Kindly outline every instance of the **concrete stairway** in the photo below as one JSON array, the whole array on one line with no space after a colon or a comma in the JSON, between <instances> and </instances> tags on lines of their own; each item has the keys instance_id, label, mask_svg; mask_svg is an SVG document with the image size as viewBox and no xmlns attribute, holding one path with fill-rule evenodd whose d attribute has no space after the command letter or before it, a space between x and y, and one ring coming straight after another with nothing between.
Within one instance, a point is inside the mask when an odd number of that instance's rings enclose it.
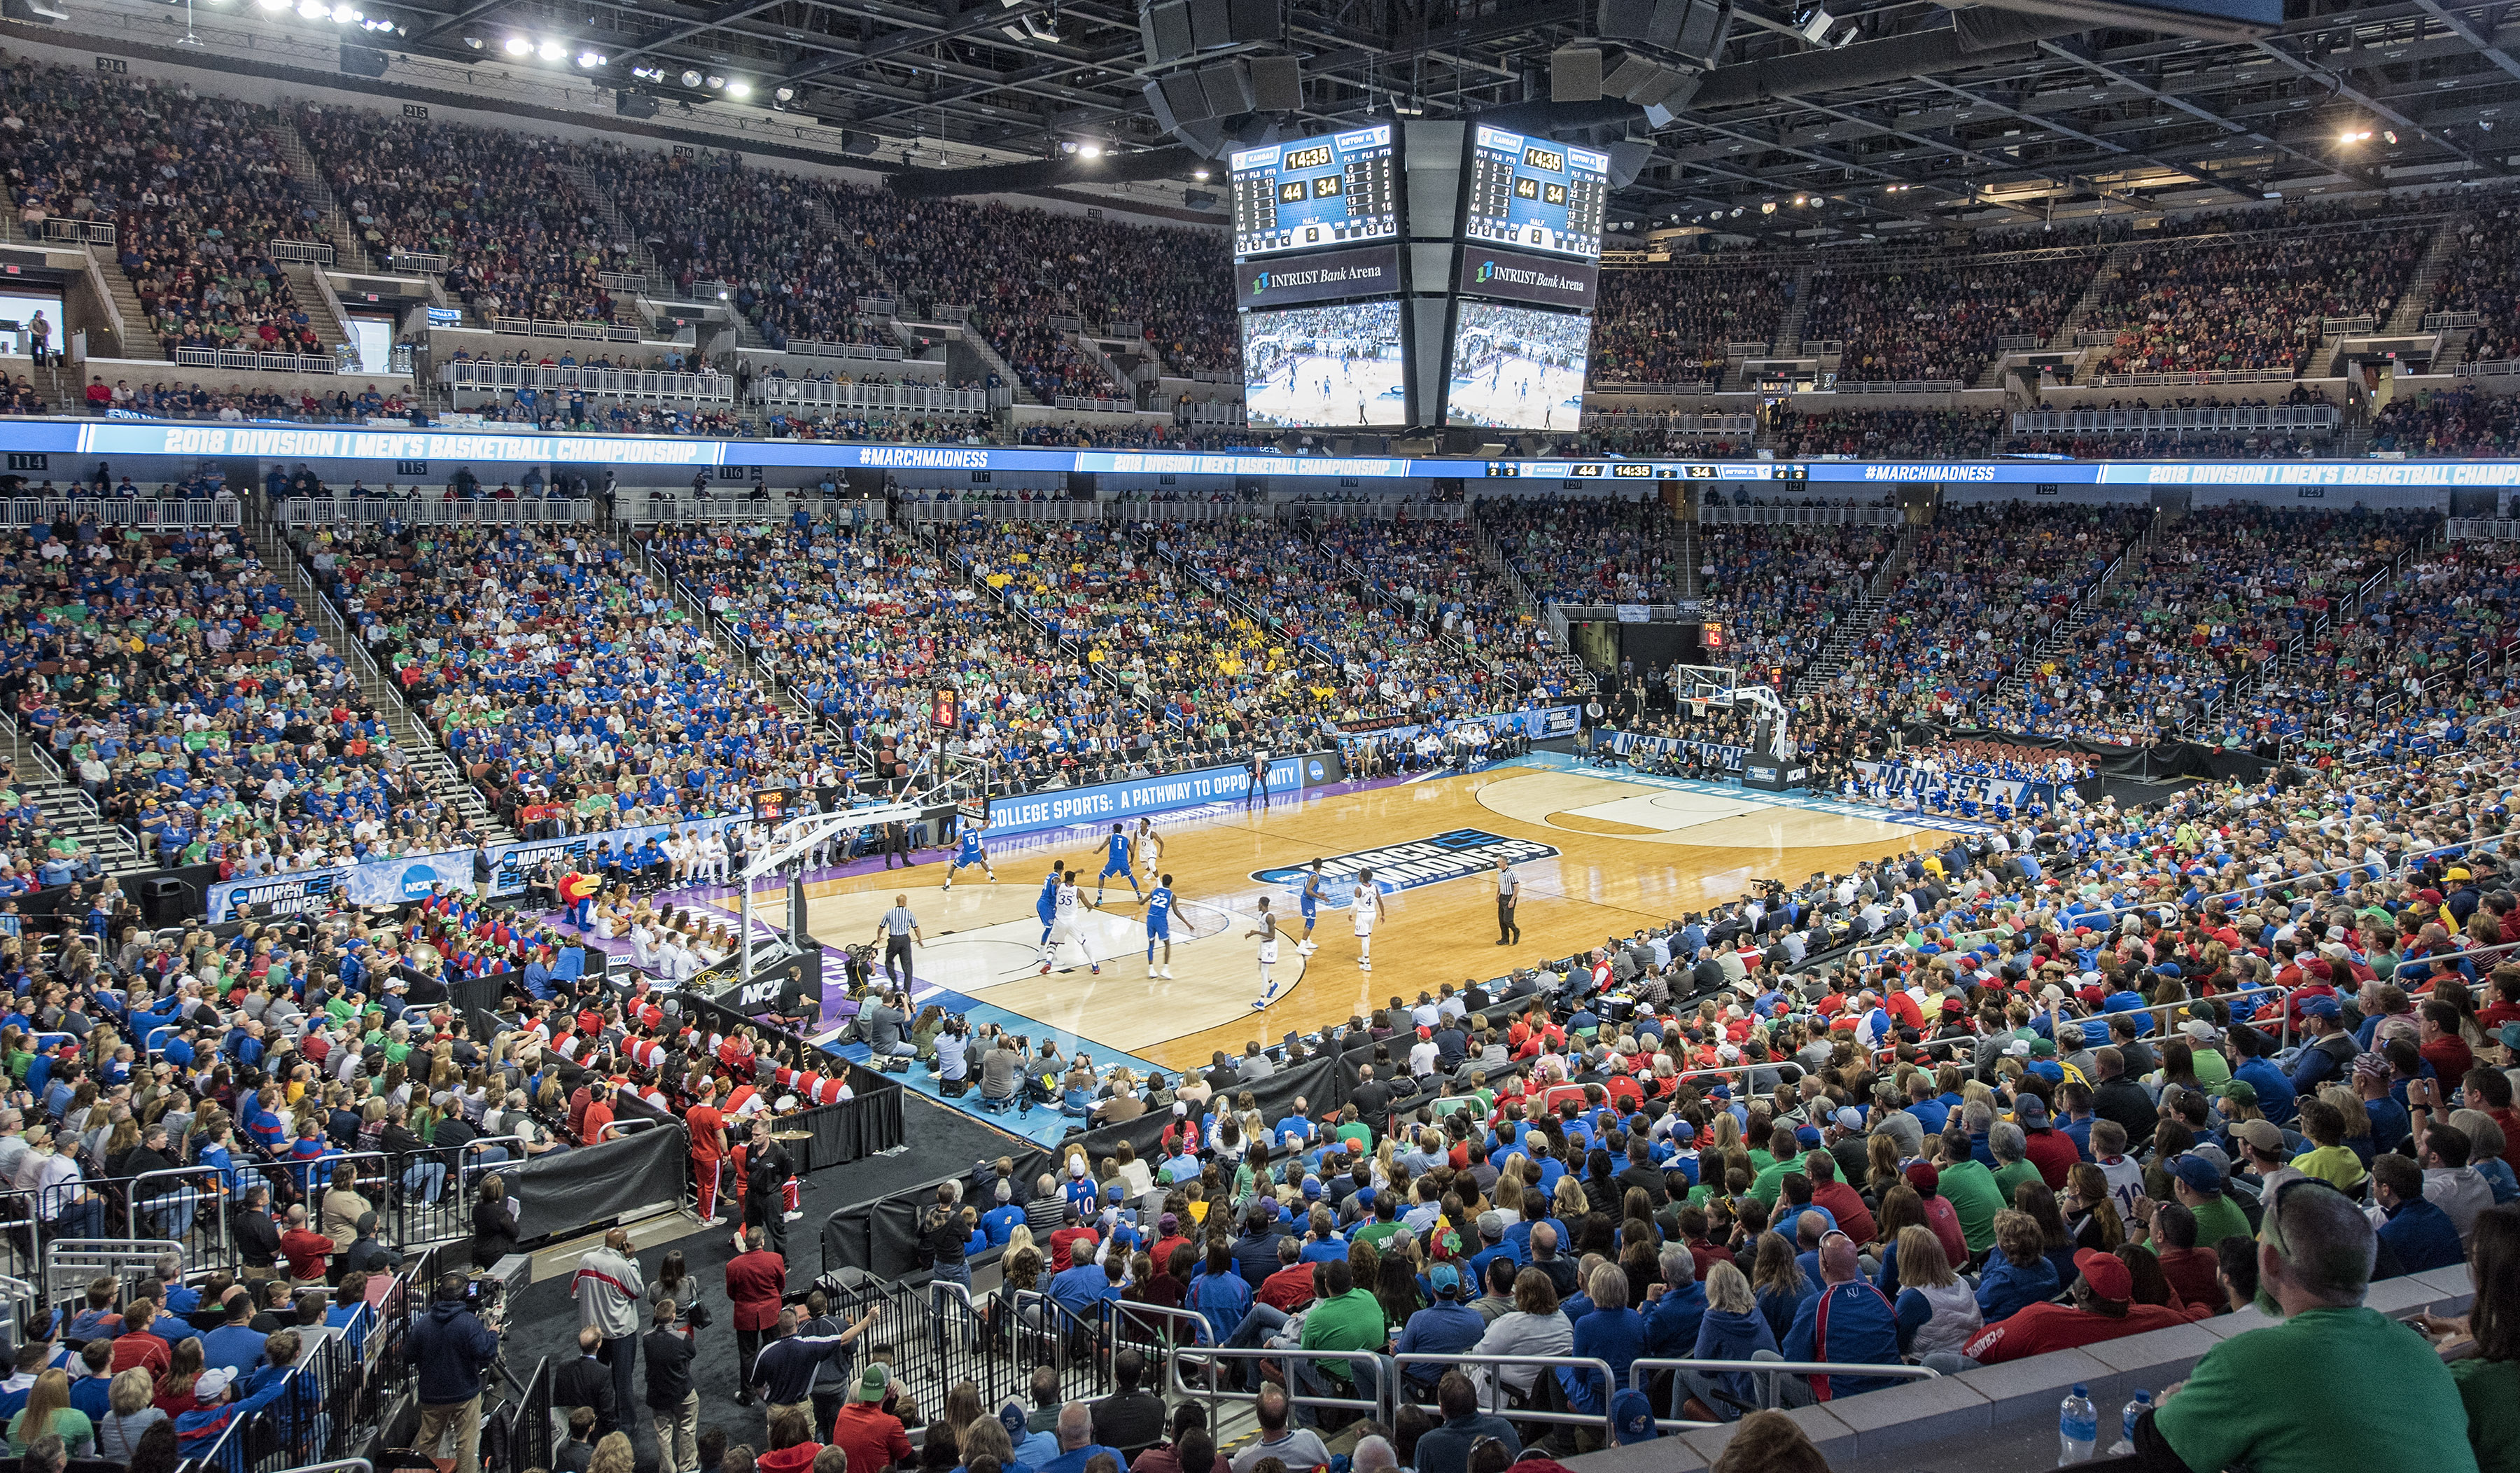
<instances>
[{"instance_id":1,"label":"concrete stairway","mask_svg":"<svg viewBox=\"0 0 2520 1473\"><path fill-rule=\"evenodd\" d=\"M2430 312L2443 276L2462 246L2472 223L2465 213L2446 217L2436 229L2427 249L2408 287L2401 293L2382 332L2393 335L2420 333L2424 316Z\"/></svg>"},{"instance_id":2,"label":"concrete stairway","mask_svg":"<svg viewBox=\"0 0 2520 1473\"><path fill-rule=\"evenodd\" d=\"M325 298L324 288L314 279L320 268L311 263L283 263L283 268L298 306L306 315L326 353L338 359L340 350L348 341L342 325Z\"/></svg>"},{"instance_id":3,"label":"concrete stairway","mask_svg":"<svg viewBox=\"0 0 2520 1473\"><path fill-rule=\"evenodd\" d=\"M340 210L324 172L292 117L284 109L281 121L270 133L291 172L292 178L312 207L318 210L323 236L336 249L336 265L345 270L368 270L374 267L352 225Z\"/></svg>"},{"instance_id":4,"label":"concrete stairway","mask_svg":"<svg viewBox=\"0 0 2520 1473\"><path fill-rule=\"evenodd\" d=\"M1913 525L1903 526L1894 550L1876 570L1860 601L1830 632L1830 636L1814 661L1796 679L1794 689L1796 694L1824 685L1846 669L1860 644L1877 628L1892 593L1898 588L1910 565L1912 551L1921 529Z\"/></svg>"},{"instance_id":5,"label":"concrete stairway","mask_svg":"<svg viewBox=\"0 0 2520 1473\"><path fill-rule=\"evenodd\" d=\"M15 789L41 810L45 826L56 833L68 833L109 873L124 873L151 868L124 830L105 819L88 796L56 766L48 752L38 752L32 734L11 723L0 726L0 753L7 754L16 777Z\"/></svg>"},{"instance_id":6,"label":"concrete stairway","mask_svg":"<svg viewBox=\"0 0 2520 1473\"><path fill-rule=\"evenodd\" d=\"M518 836L498 819L481 792L442 749L396 686L364 647L357 635L314 582L287 541L282 529L250 505L245 528L263 562L290 583L292 595L315 613L314 624L328 645L354 675L368 703L379 715L426 789L454 808L465 826L494 844L513 841Z\"/></svg>"},{"instance_id":7,"label":"concrete stairway","mask_svg":"<svg viewBox=\"0 0 2520 1473\"><path fill-rule=\"evenodd\" d=\"M91 244L84 247L98 268L97 274L112 297L127 331L129 340L122 344L123 355L128 358L158 360L166 357L133 285L109 247Z\"/></svg>"},{"instance_id":8,"label":"concrete stairway","mask_svg":"<svg viewBox=\"0 0 2520 1473\"><path fill-rule=\"evenodd\" d=\"M1800 353L1803 337L1803 330L1812 290L1814 267L1806 261L1796 272L1793 301L1778 321L1771 353L1777 357L1793 357Z\"/></svg>"},{"instance_id":9,"label":"concrete stairway","mask_svg":"<svg viewBox=\"0 0 2520 1473\"><path fill-rule=\"evenodd\" d=\"M2107 288L2120 278L2126 265L2138 247L2138 242L2125 242L2115 246L2102 261L2074 306L2049 338L2048 344L2051 349L2062 350L2071 346L2077 334L2083 332L2097 308Z\"/></svg>"}]
</instances>

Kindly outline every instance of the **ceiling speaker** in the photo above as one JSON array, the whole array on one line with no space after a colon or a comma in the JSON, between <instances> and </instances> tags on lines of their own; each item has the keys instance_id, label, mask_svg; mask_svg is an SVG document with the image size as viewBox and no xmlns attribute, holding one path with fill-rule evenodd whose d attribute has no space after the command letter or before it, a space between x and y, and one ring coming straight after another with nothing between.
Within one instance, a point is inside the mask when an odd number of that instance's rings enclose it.
<instances>
[{"instance_id":1,"label":"ceiling speaker","mask_svg":"<svg viewBox=\"0 0 2520 1473\"><path fill-rule=\"evenodd\" d=\"M1189 57L1194 51L1189 0L1162 0L1142 12L1141 24L1147 59L1151 66L1166 66Z\"/></svg>"},{"instance_id":2,"label":"ceiling speaker","mask_svg":"<svg viewBox=\"0 0 2520 1473\"><path fill-rule=\"evenodd\" d=\"M1280 0L1229 0L1229 33L1232 43L1275 43L1282 42L1284 29Z\"/></svg>"},{"instance_id":3,"label":"ceiling speaker","mask_svg":"<svg viewBox=\"0 0 2520 1473\"><path fill-rule=\"evenodd\" d=\"M1298 112L1303 108L1303 92L1299 60L1284 56L1255 56L1248 60L1256 110L1264 112Z\"/></svg>"},{"instance_id":4,"label":"ceiling speaker","mask_svg":"<svg viewBox=\"0 0 2520 1473\"><path fill-rule=\"evenodd\" d=\"M1159 79L1163 97L1176 120L1175 127L1214 117L1215 112L1208 105L1204 91L1195 72L1188 69L1168 74Z\"/></svg>"},{"instance_id":5,"label":"ceiling speaker","mask_svg":"<svg viewBox=\"0 0 2520 1473\"><path fill-rule=\"evenodd\" d=\"M1256 107L1250 67L1240 59L1235 58L1202 67L1195 71L1198 82L1205 95L1207 115L1227 118L1250 112Z\"/></svg>"},{"instance_id":6,"label":"ceiling speaker","mask_svg":"<svg viewBox=\"0 0 2520 1473\"><path fill-rule=\"evenodd\" d=\"M1597 47L1568 46L1552 53L1550 70L1550 100L1553 103L1587 103L1599 101L1603 91L1603 53Z\"/></svg>"},{"instance_id":7,"label":"ceiling speaker","mask_svg":"<svg viewBox=\"0 0 2520 1473\"><path fill-rule=\"evenodd\" d=\"M1204 52L1233 44L1230 0L1189 0L1193 50Z\"/></svg>"}]
</instances>

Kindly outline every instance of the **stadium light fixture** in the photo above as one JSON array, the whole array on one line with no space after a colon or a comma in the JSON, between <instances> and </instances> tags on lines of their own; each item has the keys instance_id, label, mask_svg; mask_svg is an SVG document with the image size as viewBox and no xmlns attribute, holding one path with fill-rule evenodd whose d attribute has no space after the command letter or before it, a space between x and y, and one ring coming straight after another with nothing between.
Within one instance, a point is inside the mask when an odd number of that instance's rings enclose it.
<instances>
[{"instance_id":1,"label":"stadium light fixture","mask_svg":"<svg viewBox=\"0 0 2520 1473\"><path fill-rule=\"evenodd\" d=\"M503 48L507 55L520 58L529 55L532 49L532 43L522 36L513 35L504 40Z\"/></svg>"},{"instance_id":2,"label":"stadium light fixture","mask_svg":"<svg viewBox=\"0 0 2520 1473\"><path fill-rule=\"evenodd\" d=\"M1204 167L1192 169L1192 175L1195 180L1204 181L1210 177L1210 170Z\"/></svg>"},{"instance_id":3,"label":"stadium light fixture","mask_svg":"<svg viewBox=\"0 0 2520 1473\"><path fill-rule=\"evenodd\" d=\"M363 15L345 2L334 6L331 13L332 19L337 24L348 24L355 19L364 19Z\"/></svg>"},{"instance_id":4,"label":"stadium light fixture","mask_svg":"<svg viewBox=\"0 0 2520 1473\"><path fill-rule=\"evenodd\" d=\"M557 39L546 39L540 43L537 53L542 61L556 63L561 61L567 55L566 48Z\"/></svg>"},{"instance_id":5,"label":"stadium light fixture","mask_svg":"<svg viewBox=\"0 0 2520 1473\"><path fill-rule=\"evenodd\" d=\"M599 51L590 48L580 52L576 59L577 65L582 68L591 70L605 66L609 59Z\"/></svg>"},{"instance_id":6,"label":"stadium light fixture","mask_svg":"<svg viewBox=\"0 0 2520 1473\"><path fill-rule=\"evenodd\" d=\"M712 74L705 78L705 85L712 90L723 90L727 84L724 77Z\"/></svg>"},{"instance_id":7,"label":"stadium light fixture","mask_svg":"<svg viewBox=\"0 0 2520 1473\"><path fill-rule=\"evenodd\" d=\"M260 8L270 11L280 11L288 8L289 0L259 0Z\"/></svg>"},{"instance_id":8,"label":"stadium light fixture","mask_svg":"<svg viewBox=\"0 0 2520 1473\"><path fill-rule=\"evenodd\" d=\"M795 90L788 86L782 86L774 90L774 100L779 103L784 104L792 102L796 95Z\"/></svg>"},{"instance_id":9,"label":"stadium light fixture","mask_svg":"<svg viewBox=\"0 0 2520 1473\"><path fill-rule=\"evenodd\" d=\"M310 21L328 19L330 14L330 7L321 0L301 0L296 9L299 16L303 19Z\"/></svg>"},{"instance_id":10,"label":"stadium light fixture","mask_svg":"<svg viewBox=\"0 0 2520 1473\"><path fill-rule=\"evenodd\" d=\"M1777 205L1775 201L1762 201L1760 208L1763 215L1773 215L1777 209Z\"/></svg>"},{"instance_id":11,"label":"stadium light fixture","mask_svg":"<svg viewBox=\"0 0 2520 1473\"><path fill-rule=\"evenodd\" d=\"M1078 152L1081 156L1088 159L1093 159L1101 157L1103 152L1101 144L1091 141L1086 141L1079 145Z\"/></svg>"},{"instance_id":12,"label":"stadium light fixture","mask_svg":"<svg viewBox=\"0 0 2520 1473\"><path fill-rule=\"evenodd\" d=\"M729 80L725 89L728 96L739 100L746 98L751 94L750 84L739 78Z\"/></svg>"},{"instance_id":13,"label":"stadium light fixture","mask_svg":"<svg viewBox=\"0 0 2520 1473\"><path fill-rule=\"evenodd\" d=\"M695 69L687 69L680 74L679 79L682 85L688 88L697 88L700 86L703 79L701 73Z\"/></svg>"}]
</instances>

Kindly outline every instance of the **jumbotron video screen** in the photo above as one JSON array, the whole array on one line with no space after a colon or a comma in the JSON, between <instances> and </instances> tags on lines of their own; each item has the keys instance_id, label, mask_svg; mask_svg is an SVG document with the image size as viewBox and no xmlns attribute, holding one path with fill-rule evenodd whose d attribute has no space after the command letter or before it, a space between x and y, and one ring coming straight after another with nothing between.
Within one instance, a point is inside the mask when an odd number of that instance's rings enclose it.
<instances>
[{"instance_id":1,"label":"jumbotron video screen","mask_svg":"<svg viewBox=\"0 0 2520 1473\"><path fill-rule=\"evenodd\" d=\"M1246 418L1249 424L1291 427L1400 426L1410 424L1404 375L1400 304L1394 299L1373 300L1242 313L1242 358L1246 379Z\"/></svg>"},{"instance_id":2,"label":"jumbotron video screen","mask_svg":"<svg viewBox=\"0 0 2520 1473\"><path fill-rule=\"evenodd\" d=\"M1574 429L1580 421L1591 326L1591 316L1462 299L1458 302L1456 325L1450 347L1445 424L1513 429Z\"/></svg>"}]
</instances>

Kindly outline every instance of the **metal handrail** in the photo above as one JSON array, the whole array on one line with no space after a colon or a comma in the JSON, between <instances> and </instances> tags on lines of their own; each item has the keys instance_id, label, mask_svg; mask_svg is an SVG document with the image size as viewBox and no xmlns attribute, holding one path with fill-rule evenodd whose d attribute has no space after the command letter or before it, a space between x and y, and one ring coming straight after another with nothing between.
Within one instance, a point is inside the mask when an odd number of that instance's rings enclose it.
<instances>
[{"instance_id":1,"label":"metal handrail","mask_svg":"<svg viewBox=\"0 0 2520 1473\"><path fill-rule=\"evenodd\" d=\"M1413 1353L1390 1357L1395 1372L1391 1380L1394 1387L1405 1388L1407 1365L1440 1365L1539 1367L1543 1374L1553 1374L1557 1369L1599 1370L1602 1386L1602 1410L1598 1413L1509 1407L1503 1404L1503 1376L1493 1374L1472 1379L1483 1384L1487 1401L1485 1410L1516 1420L1594 1428L1600 1433L1606 1446L1616 1444L1615 1423L1609 1408L1617 1388L1615 1375L1606 1359L1593 1357ZM1395 1414L1401 1393L1395 1391L1392 1404Z\"/></svg>"},{"instance_id":2,"label":"metal handrail","mask_svg":"<svg viewBox=\"0 0 2520 1473\"><path fill-rule=\"evenodd\" d=\"M1243 1393L1223 1388L1217 1374L1226 1361L1276 1361L1290 1365L1295 1362L1335 1362L1348 1367L1351 1377L1358 1362L1371 1362L1375 1368L1376 1392L1372 1400L1297 1394L1290 1381L1285 1387L1290 1406L1323 1407L1360 1411L1380 1417L1385 1411L1388 1392L1395 1379L1388 1357L1372 1351L1309 1351L1300 1349L1264 1347L1243 1349L1200 1348L1195 1354L1204 1360L1203 1385L1187 1384L1182 1378L1183 1357L1170 1357L1168 1376L1172 1396L1202 1398L1208 1403L1209 1426L1218 1426L1218 1407L1226 1402L1257 1404L1257 1393Z\"/></svg>"}]
</instances>

